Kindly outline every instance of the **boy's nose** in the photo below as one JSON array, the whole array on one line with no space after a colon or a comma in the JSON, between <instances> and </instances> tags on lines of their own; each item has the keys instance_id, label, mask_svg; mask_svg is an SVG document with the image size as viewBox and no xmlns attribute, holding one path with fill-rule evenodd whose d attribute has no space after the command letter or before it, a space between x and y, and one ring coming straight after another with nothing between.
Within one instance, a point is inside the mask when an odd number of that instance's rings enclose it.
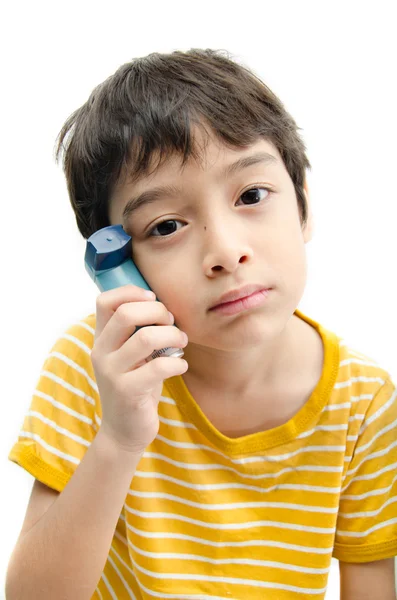
<instances>
[{"instance_id":1,"label":"boy's nose","mask_svg":"<svg viewBox=\"0 0 397 600\"><path fill-rule=\"evenodd\" d=\"M203 261L203 271L207 277L215 277L218 273L223 271L231 273L235 271L240 265L251 260L253 256L253 251L247 240L243 240L237 237L231 231L229 235L221 235L214 232L212 234L207 230L208 236L205 243L205 255Z\"/></svg>"}]
</instances>

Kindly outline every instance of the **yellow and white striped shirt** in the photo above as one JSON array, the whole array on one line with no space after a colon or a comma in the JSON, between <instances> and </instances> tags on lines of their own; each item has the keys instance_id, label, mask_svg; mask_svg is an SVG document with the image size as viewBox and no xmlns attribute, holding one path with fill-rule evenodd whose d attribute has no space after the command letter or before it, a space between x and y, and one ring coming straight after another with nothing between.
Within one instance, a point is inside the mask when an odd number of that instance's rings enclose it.
<instances>
[{"instance_id":1,"label":"yellow and white striped shirt","mask_svg":"<svg viewBox=\"0 0 397 600\"><path fill-rule=\"evenodd\" d=\"M224 436L210 423L188 391L181 376L165 381L159 408L161 430L142 458L130 486L101 579L93 598L98 600L167 598L190 599L214 599L323 600L332 556L347 562L369 562L397 555L397 391L388 373L368 358L350 349L340 338L296 310L296 314L317 329L323 340L325 353L322 376L310 399L290 421L276 428L234 439ZM90 356L94 341L95 315L90 315L59 337L46 360L21 431L8 457L48 486L61 491L78 466L101 424L101 405Z\"/></svg>"}]
</instances>

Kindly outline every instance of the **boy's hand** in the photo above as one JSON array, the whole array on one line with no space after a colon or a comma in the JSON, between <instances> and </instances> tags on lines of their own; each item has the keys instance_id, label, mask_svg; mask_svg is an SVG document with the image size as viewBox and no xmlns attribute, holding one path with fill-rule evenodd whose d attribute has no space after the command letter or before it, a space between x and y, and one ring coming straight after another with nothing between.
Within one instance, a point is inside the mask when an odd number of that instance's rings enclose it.
<instances>
[{"instance_id":1,"label":"boy's hand","mask_svg":"<svg viewBox=\"0 0 397 600\"><path fill-rule=\"evenodd\" d=\"M181 348L187 346L187 337L173 325L173 318L163 304L154 300L155 296L148 297L146 291L134 285L127 285L101 293L97 299L95 340L91 358L99 390L102 408L102 420L100 432L118 446L135 454L143 452L156 436L159 428L158 405L162 390L163 380L187 372L188 363L181 358L169 357L159 357L149 362L144 361L153 351L168 347L176 347ZM134 334L136 326L145 326Z\"/></svg>"}]
</instances>

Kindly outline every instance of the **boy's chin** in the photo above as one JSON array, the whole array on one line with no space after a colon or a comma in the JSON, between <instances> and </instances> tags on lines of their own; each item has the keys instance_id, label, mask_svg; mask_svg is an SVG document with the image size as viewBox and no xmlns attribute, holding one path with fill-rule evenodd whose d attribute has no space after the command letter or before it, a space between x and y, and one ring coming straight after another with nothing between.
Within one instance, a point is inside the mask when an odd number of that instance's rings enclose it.
<instances>
[{"instance_id":1,"label":"boy's chin","mask_svg":"<svg viewBox=\"0 0 397 600\"><path fill-rule=\"evenodd\" d=\"M275 316L266 319L262 314L261 318L242 320L233 324L233 327L221 328L212 331L211 333L200 340L199 344L205 346L224 351L232 351L230 352L251 350L255 347L261 347L266 348L266 344L271 344L279 338L285 327L286 323Z\"/></svg>"}]
</instances>

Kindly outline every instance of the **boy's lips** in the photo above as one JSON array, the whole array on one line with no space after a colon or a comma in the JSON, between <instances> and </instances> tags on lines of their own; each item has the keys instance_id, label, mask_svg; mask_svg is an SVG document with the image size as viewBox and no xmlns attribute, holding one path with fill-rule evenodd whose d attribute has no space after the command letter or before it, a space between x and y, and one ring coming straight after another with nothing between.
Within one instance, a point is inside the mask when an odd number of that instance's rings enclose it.
<instances>
[{"instance_id":1,"label":"boy's lips","mask_svg":"<svg viewBox=\"0 0 397 600\"><path fill-rule=\"evenodd\" d=\"M232 290L222 295L208 310L213 310L221 307L241 299L246 298L260 291L266 292L273 288L261 284L249 284L238 289Z\"/></svg>"}]
</instances>

